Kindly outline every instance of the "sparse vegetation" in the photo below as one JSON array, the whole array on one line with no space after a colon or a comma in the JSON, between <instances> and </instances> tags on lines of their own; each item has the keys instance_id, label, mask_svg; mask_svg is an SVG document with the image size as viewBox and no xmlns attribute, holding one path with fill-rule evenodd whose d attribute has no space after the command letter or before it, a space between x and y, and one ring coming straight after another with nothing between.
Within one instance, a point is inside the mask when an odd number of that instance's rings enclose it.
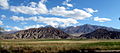
<instances>
[{"instance_id":1,"label":"sparse vegetation","mask_svg":"<svg viewBox=\"0 0 120 53\"><path fill-rule=\"evenodd\" d=\"M32 39L27 40L23 39L25 40L20 40L20 39L18 40L0 40L1 41L1 45L0 48L1 46L0 52L15 53L62 53L60 52L65 53L80 52L85 52L85 50L88 50L90 52L95 52L95 50L119 50L120 48L120 44L119 40L85 40L77 39L79 40L75 39L72 39L74 40L70 39L66 40L64 39L60 40L62 39L57 40L49 39L45 40L45 39L30 40Z\"/></svg>"}]
</instances>

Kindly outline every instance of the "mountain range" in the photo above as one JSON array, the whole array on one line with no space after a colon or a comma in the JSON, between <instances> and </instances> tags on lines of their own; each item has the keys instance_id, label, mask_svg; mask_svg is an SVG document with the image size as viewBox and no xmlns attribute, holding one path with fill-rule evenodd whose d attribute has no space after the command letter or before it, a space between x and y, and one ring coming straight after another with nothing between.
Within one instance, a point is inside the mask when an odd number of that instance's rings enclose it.
<instances>
[{"instance_id":1,"label":"mountain range","mask_svg":"<svg viewBox=\"0 0 120 53\"><path fill-rule=\"evenodd\" d=\"M85 24L86 25L75 26L77 27L72 26L64 28L61 27L55 28L51 26L42 27L38 28L33 28L25 30L16 31L12 31L4 33L5 34L0 35L0 38L7 39L39 39L43 38L52 39L63 39L78 38L85 38L92 39L90 38L103 39L101 38L110 39L119 39L120 37L119 36L120 32L119 34L120 30L118 29L116 29L111 27L99 26L95 25Z\"/></svg>"}]
</instances>

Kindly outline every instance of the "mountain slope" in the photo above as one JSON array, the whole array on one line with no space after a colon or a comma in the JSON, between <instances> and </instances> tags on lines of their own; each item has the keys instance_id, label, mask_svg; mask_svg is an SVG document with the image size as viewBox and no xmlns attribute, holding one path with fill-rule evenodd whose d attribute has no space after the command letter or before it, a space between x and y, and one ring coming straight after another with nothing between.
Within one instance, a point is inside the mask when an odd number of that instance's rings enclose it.
<instances>
[{"instance_id":1,"label":"mountain slope","mask_svg":"<svg viewBox=\"0 0 120 53\"><path fill-rule=\"evenodd\" d=\"M72 37L71 36L64 32L55 28L51 27L43 27L41 28L34 28L26 30L22 30L13 34L9 34L5 36L1 36L4 38L5 38L9 39L9 35L10 37L11 38L12 35L12 38L17 39L33 39L46 38L59 39L64 39Z\"/></svg>"},{"instance_id":2,"label":"mountain slope","mask_svg":"<svg viewBox=\"0 0 120 53\"><path fill-rule=\"evenodd\" d=\"M83 34L86 33L84 34L92 32L98 29L105 29L109 31L119 31L120 33L120 30L119 29L115 29L110 27L100 26L94 25L87 24L83 25L74 27L73 26L65 28L63 31L69 34L74 34L78 33L81 34L81 33Z\"/></svg>"},{"instance_id":3,"label":"mountain slope","mask_svg":"<svg viewBox=\"0 0 120 53\"><path fill-rule=\"evenodd\" d=\"M98 29L90 33L81 35L80 38L84 38L82 37L86 38L91 39L93 38L98 39L120 39L120 32L114 31L109 31L105 29Z\"/></svg>"}]
</instances>

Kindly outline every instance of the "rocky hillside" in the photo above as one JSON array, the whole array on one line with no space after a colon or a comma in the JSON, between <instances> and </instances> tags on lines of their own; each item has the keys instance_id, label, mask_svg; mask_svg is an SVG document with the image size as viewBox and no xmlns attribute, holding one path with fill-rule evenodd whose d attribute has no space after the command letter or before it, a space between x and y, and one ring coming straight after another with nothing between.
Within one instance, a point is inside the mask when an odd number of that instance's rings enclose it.
<instances>
[{"instance_id":1,"label":"rocky hillside","mask_svg":"<svg viewBox=\"0 0 120 53\"><path fill-rule=\"evenodd\" d=\"M2 37L5 39L13 39L11 38L16 39L35 39L44 38L57 39L64 39L71 38L71 36L64 32L55 28L51 27L44 27L40 28L34 28L26 30L24 30L17 32L13 34L9 34L1 36Z\"/></svg>"},{"instance_id":2,"label":"rocky hillside","mask_svg":"<svg viewBox=\"0 0 120 53\"><path fill-rule=\"evenodd\" d=\"M114 31L109 31L105 29L98 29L90 33L81 35L80 38L84 38L91 39L95 38L96 39L120 39L120 32Z\"/></svg>"},{"instance_id":3,"label":"rocky hillside","mask_svg":"<svg viewBox=\"0 0 120 53\"><path fill-rule=\"evenodd\" d=\"M119 31L120 33L120 30L119 29L115 29L110 27L100 26L94 25L87 24L83 25L74 27L73 26L65 28L64 30L63 28L63 31L69 34L74 34L78 33L81 34L81 33L83 34L86 33L84 34L92 32L98 29L105 29L109 31Z\"/></svg>"}]
</instances>

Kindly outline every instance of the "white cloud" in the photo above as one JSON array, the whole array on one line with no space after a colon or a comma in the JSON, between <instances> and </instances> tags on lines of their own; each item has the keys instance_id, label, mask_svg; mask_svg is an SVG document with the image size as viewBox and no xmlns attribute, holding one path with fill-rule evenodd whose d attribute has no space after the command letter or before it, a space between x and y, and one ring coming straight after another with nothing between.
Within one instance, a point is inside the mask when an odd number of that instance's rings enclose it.
<instances>
[{"instance_id":1,"label":"white cloud","mask_svg":"<svg viewBox=\"0 0 120 53\"><path fill-rule=\"evenodd\" d=\"M67 0L63 2L63 5L65 5L69 7L73 7L73 5L68 3L72 0Z\"/></svg>"},{"instance_id":2,"label":"white cloud","mask_svg":"<svg viewBox=\"0 0 120 53\"><path fill-rule=\"evenodd\" d=\"M33 2L30 2L30 6L32 7L36 7L37 3Z\"/></svg>"},{"instance_id":3,"label":"white cloud","mask_svg":"<svg viewBox=\"0 0 120 53\"><path fill-rule=\"evenodd\" d=\"M0 0L0 8L3 9L9 9L9 7L8 0Z\"/></svg>"},{"instance_id":4,"label":"white cloud","mask_svg":"<svg viewBox=\"0 0 120 53\"><path fill-rule=\"evenodd\" d=\"M36 17L31 17L27 18L23 17L13 16L9 18L12 19L14 21L27 21L32 20L33 21L37 21L39 19Z\"/></svg>"},{"instance_id":5,"label":"white cloud","mask_svg":"<svg viewBox=\"0 0 120 53\"><path fill-rule=\"evenodd\" d=\"M83 8L89 13L99 12L97 11L99 10L94 10L91 8Z\"/></svg>"},{"instance_id":6,"label":"white cloud","mask_svg":"<svg viewBox=\"0 0 120 53\"><path fill-rule=\"evenodd\" d=\"M4 22L0 21L0 25L3 25L3 23Z\"/></svg>"},{"instance_id":7,"label":"white cloud","mask_svg":"<svg viewBox=\"0 0 120 53\"><path fill-rule=\"evenodd\" d=\"M12 31L10 29L6 29L3 31Z\"/></svg>"},{"instance_id":8,"label":"white cloud","mask_svg":"<svg viewBox=\"0 0 120 53\"><path fill-rule=\"evenodd\" d=\"M80 20L93 16L91 14L86 12L86 11L79 9L68 10L67 11L65 7L62 7L59 6L55 7L50 10L50 14L60 16L73 18L79 20L80 18Z\"/></svg>"},{"instance_id":9,"label":"white cloud","mask_svg":"<svg viewBox=\"0 0 120 53\"><path fill-rule=\"evenodd\" d=\"M37 25L25 26L22 28L15 26L4 26L9 29L5 29L5 31L15 31L28 29L33 28L45 27L43 26L45 25L41 25L37 24Z\"/></svg>"},{"instance_id":10,"label":"white cloud","mask_svg":"<svg viewBox=\"0 0 120 53\"><path fill-rule=\"evenodd\" d=\"M27 21L32 20L33 21L37 21L38 18L36 17L31 17L27 18L23 17L13 16L9 18L12 19L14 21Z\"/></svg>"},{"instance_id":11,"label":"white cloud","mask_svg":"<svg viewBox=\"0 0 120 53\"><path fill-rule=\"evenodd\" d=\"M3 19L7 17L5 15L1 15L2 20Z\"/></svg>"},{"instance_id":12,"label":"white cloud","mask_svg":"<svg viewBox=\"0 0 120 53\"><path fill-rule=\"evenodd\" d=\"M6 18L6 16L5 15L1 15L2 18Z\"/></svg>"},{"instance_id":13,"label":"white cloud","mask_svg":"<svg viewBox=\"0 0 120 53\"><path fill-rule=\"evenodd\" d=\"M66 4L67 6L72 7L74 6L71 4Z\"/></svg>"},{"instance_id":14,"label":"white cloud","mask_svg":"<svg viewBox=\"0 0 120 53\"><path fill-rule=\"evenodd\" d=\"M61 25L61 26L66 27L64 26L69 26L73 24L77 24L79 22L77 20L70 18L68 18L64 19L66 18L62 18L50 17L52 18L48 17L43 18L45 17L38 17L40 18L36 21L41 22L42 22L48 25L50 25L54 27L57 27Z\"/></svg>"},{"instance_id":15,"label":"white cloud","mask_svg":"<svg viewBox=\"0 0 120 53\"><path fill-rule=\"evenodd\" d=\"M30 3L30 6L11 6L10 10L11 9L11 11L13 11L13 12L19 12L19 13L30 14L30 15L37 15L37 14L50 14L51 15L52 14L52 15L56 15L57 16L69 17L69 18L72 18L77 20L81 20L86 18L88 18L92 16L92 14L91 13L97 12L96 10L93 10L92 8L86 8L87 10L85 11L80 9L67 10L65 7L62 6L60 7L61 6L53 7L52 9L49 10L46 8L46 5L44 3L46 0L41 0L38 5L37 3L33 2ZM70 2L71 0L66 0L65 2L67 2L67 3ZM16 19L14 18L16 20L17 19L17 20L20 20L16 18ZM31 18L31 19L35 19L35 18ZM23 20L22 18L19 18ZM70 5L70 4L67 4ZM88 11L90 11L88 12ZM87 12L86 11L87 11Z\"/></svg>"},{"instance_id":16,"label":"white cloud","mask_svg":"<svg viewBox=\"0 0 120 53\"><path fill-rule=\"evenodd\" d=\"M30 20L37 21L39 19L36 17L30 17L25 20Z\"/></svg>"},{"instance_id":17,"label":"white cloud","mask_svg":"<svg viewBox=\"0 0 120 53\"><path fill-rule=\"evenodd\" d=\"M28 20L23 17L13 16L9 19L11 19L15 21L23 21Z\"/></svg>"},{"instance_id":18,"label":"white cloud","mask_svg":"<svg viewBox=\"0 0 120 53\"><path fill-rule=\"evenodd\" d=\"M16 30L14 31L18 30L22 30L22 29L16 26L5 26L6 28L10 28L9 31L14 30L12 31Z\"/></svg>"},{"instance_id":19,"label":"white cloud","mask_svg":"<svg viewBox=\"0 0 120 53\"><path fill-rule=\"evenodd\" d=\"M16 26L12 28L15 30L20 30L22 29Z\"/></svg>"},{"instance_id":20,"label":"white cloud","mask_svg":"<svg viewBox=\"0 0 120 53\"><path fill-rule=\"evenodd\" d=\"M11 6L10 9L11 11L20 13L33 15L40 14L44 14L48 13L48 9L47 9L46 5L41 2L38 3L38 4L34 2L29 3L32 5L28 6Z\"/></svg>"},{"instance_id":21,"label":"white cloud","mask_svg":"<svg viewBox=\"0 0 120 53\"><path fill-rule=\"evenodd\" d=\"M21 23L22 25L27 24L26 22L23 22Z\"/></svg>"},{"instance_id":22,"label":"white cloud","mask_svg":"<svg viewBox=\"0 0 120 53\"><path fill-rule=\"evenodd\" d=\"M43 3L47 2L47 0L41 0L42 4Z\"/></svg>"},{"instance_id":23,"label":"white cloud","mask_svg":"<svg viewBox=\"0 0 120 53\"><path fill-rule=\"evenodd\" d=\"M40 17L42 16L36 17L31 17L27 18L15 16L13 16L10 18L14 21L33 21L42 23L56 27L60 25L63 26L70 26L72 24L77 24L79 22L77 20L70 18L64 18L50 17Z\"/></svg>"},{"instance_id":24,"label":"white cloud","mask_svg":"<svg viewBox=\"0 0 120 53\"><path fill-rule=\"evenodd\" d=\"M37 24L37 25L25 26L24 25L24 29L36 28L43 27L45 26L43 25L41 25Z\"/></svg>"},{"instance_id":25,"label":"white cloud","mask_svg":"<svg viewBox=\"0 0 120 53\"><path fill-rule=\"evenodd\" d=\"M95 21L103 22L110 21L112 20L108 18L103 18L95 17L94 20Z\"/></svg>"}]
</instances>

